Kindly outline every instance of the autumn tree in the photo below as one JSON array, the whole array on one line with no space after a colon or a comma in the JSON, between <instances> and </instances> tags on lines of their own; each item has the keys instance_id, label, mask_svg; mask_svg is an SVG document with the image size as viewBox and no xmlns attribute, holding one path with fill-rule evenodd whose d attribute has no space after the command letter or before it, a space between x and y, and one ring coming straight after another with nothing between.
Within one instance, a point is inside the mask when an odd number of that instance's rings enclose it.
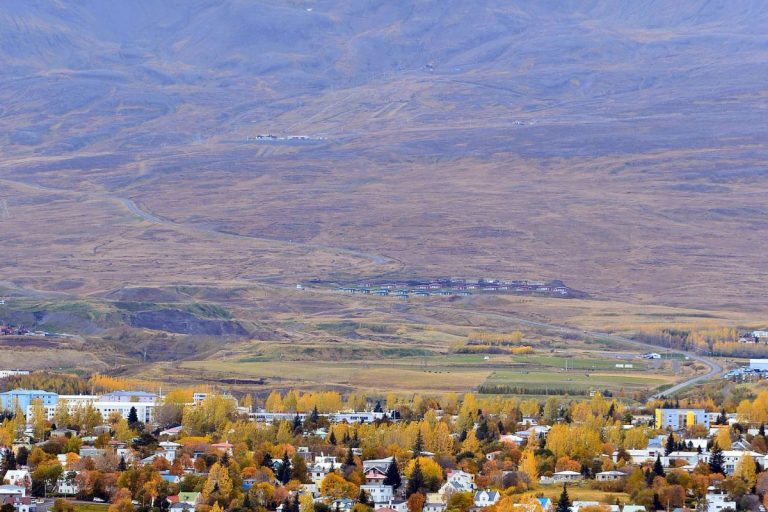
<instances>
[{"instance_id":1,"label":"autumn tree","mask_svg":"<svg viewBox=\"0 0 768 512\"><path fill-rule=\"evenodd\" d=\"M422 512L424 505L426 501L424 494L418 492L414 492L408 497L407 504L409 512Z\"/></svg>"},{"instance_id":2,"label":"autumn tree","mask_svg":"<svg viewBox=\"0 0 768 512\"><path fill-rule=\"evenodd\" d=\"M536 461L533 449L529 447L524 451L519 464L519 470L528 477L530 488L536 488L538 481L538 474Z\"/></svg>"},{"instance_id":3,"label":"autumn tree","mask_svg":"<svg viewBox=\"0 0 768 512\"><path fill-rule=\"evenodd\" d=\"M745 452L742 455L735 468L733 476L741 479L746 483L748 488L751 489L756 485L756 469L755 462L751 455Z\"/></svg>"},{"instance_id":4,"label":"autumn tree","mask_svg":"<svg viewBox=\"0 0 768 512\"><path fill-rule=\"evenodd\" d=\"M359 494L359 490L358 486L346 480L340 475L334 472L327 474L321 483L320 490L323 496L325 496L333 500L342 499L340 498L355 499Z\"/></svg>"}]
</instances>

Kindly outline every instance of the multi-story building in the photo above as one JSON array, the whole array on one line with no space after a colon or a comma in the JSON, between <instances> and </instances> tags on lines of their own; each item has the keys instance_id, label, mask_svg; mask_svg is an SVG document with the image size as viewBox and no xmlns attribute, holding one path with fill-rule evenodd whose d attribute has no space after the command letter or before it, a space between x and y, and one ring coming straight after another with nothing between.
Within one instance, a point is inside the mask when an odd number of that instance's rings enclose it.
<instances>
[{"instance_id":1,"label":"multi-story building","mask_svg":"<svg viewBox=\"0 0 768 512\"><path fill-rule=\"evenodd\" d=\"M36 390L15 389L0 394L0 405L3 410L13 410L17 407L25 412L34 400L40 399L45 406L55 405L59 397L56 393L40 390Z\"/></svg>"},{"instance_id":2,"label":"multi-story building","mask_svg":"<svg viewBox=\"0 0 768 512\"><path fill-rule=\"evenodd\" d=\"M710 423L710 418L704 409L679 409L656 409L655 414L655 424L656 428L679 430L696 425L702 425L709 429Z\"/></svg>"},{"instance_id":3,"label":"multi-story building","mask_svg":"<svg viewBox=\"0 0 768 512\"><path fill-rule=\"evenodd\" d=\"M102 395L60 395L53 393L37 391L33 393L46 393L43 403L49 420L53 418L60 402L65 402L70 413L74 413L78 409L89 406L93 407L106 420L110 414L117 412L124 418L128 419L132 408L136 410L138 420L145 423L150 423L154 421L154 410L160 403L160 399L156 394L138 391L118 391ZM32 400L42 397L34 395L23 409L28 416L31 412Z\"/></svg>"}]
</instances>

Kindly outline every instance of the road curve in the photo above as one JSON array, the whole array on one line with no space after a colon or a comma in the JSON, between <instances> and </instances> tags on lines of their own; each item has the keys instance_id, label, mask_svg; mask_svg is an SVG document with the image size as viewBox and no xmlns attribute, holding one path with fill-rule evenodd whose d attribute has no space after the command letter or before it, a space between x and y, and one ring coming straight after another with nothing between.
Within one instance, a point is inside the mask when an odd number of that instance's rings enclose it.
<instances>
[{"instance_id":1,"label":"road curve","mask_svg":"<svg viewBox=\"0 0 768 512\"><path fill-rule=\"evenodd\" d=\"M501 313L479 312L472 312L477 316L501 319L529 326L558 332L564 334L575 335L581 338L592 338L618 342L638 347L642 350L659 349L659 347L621 336L608 333L592 331L586 331L549 323L535 321ZM659 399L670 396L687 387L719 376L723 371L723 367L714 360L694 353L676 349L664 349L668 352L680 354L690 359L701 363L709 367L709 371L702 375L695 376L677 383L669 388L651 395L649 399ZM454 309L438 306L432 306L432 308L448 310Z\"/></svg>"}]
</instances>

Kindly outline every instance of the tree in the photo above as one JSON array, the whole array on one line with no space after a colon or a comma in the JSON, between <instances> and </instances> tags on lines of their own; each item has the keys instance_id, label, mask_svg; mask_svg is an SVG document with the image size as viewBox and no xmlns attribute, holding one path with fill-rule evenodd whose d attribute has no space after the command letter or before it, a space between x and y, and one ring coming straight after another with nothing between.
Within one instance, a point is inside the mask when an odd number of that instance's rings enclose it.
<instances>
[{"instance_id":1,"label":"tree","mask_svg":"<svg viewBox=\"0 0 768 512\"><path fill-rule=\"evenodd\" d=\"M556 507L556 512L571 512L571 506L572 504L567 491L567 487L564 483L561 494Z\"/></svg>"},{"instance_id":2,"label":"tree","mask_svg":"<svg viewBox=\"0 0 768 512\"><path fill-rule=\"evenodd\" d=\"M369 497L365 491L365 490L361 489L358 498L357 502L361 504L367 506L372 504Z\"/></svg>"},{"instance_id":3,"label":"tree","mask_svg":"<svg viewBox=\"0 0 768 512\"><path fill-rule=\"evenodd\" d=\"M441 466L437 462L431 458L422 456L411 460L407 465L405 469L405 474L409 479L409 485L418 465L418 472L417 477L420 481L419 489L421 489L433 492L440 488L443 478L443 474Z\"/></svg>"},{"instance_id":4,"label":"tree","mask_svg":"<svg viewBox=\"0 0 768 512\"><path fill-rule=\"evenodd\" d=\"M657 455L657 458L655 462L653 467L653 471L654 475L662 477L665 477L665 472L662 464L660 459L660 455Z\"/></svg>"},{"instance_id":5,"label":"tree","mask_svg":"<svg viewBox=\"0 0 768 512\"><path fill-rule=\"evenodd\" d=\"M308 470L307 466L306 461L301 455L295 454L291 460L291 471L292 473L291 478L297 480L302 483L309 483Z\"/></svg>"},{"instance_id":6,"label":"tree","mask_svg":"<svg viewBox=\"0 0 768 512\"><path fill-rule=\"evenodd\" d=\"M352 448L347 449L346 457L344 463L344 467L349 468L355 466L354 456Z\"/></svg>"},{"instance_id":7,"label":"tree","mask_svg":"<svg viewBox=\"0 0 768 512\"><path fill-rule=\"evenodd\" d=\"M283 457L280 468L278 472L278 478L284 486L286 484L291 480L292 473L291 468L291 462L286 449Z\"/></svg>"},{"instance_id":8,"label":"tree","mask_svg":"<svg viewBox=\"0 0 768 512\"><path fill-rule=\"evenodd\" d=\"M715 437L715 442L721 449L725 450L729 450L732 445L730 434L730 427L724 427L719 429L719 430Z\"/></svg>"},{"instance_id":9,"label":"tree","mask_svg":"<svg viewBox=\"0 0 768 512\"><path fill-rule=\"evenodd\" d=\"M328 473L322 481L320 488L322 495L335 500L343 498L354 499L359 496L359 488L354 484L345 480L342 476L334 472L335 473Z\"/></svg>"},{"instance_id":10,"label":"tree","mask_svg":"<svg viewBox=\"0 0 768 512\"><path fill-rule=\"evenodd\" d=\"M406 490L406 496L409 497L414 494L418 493L424 486L424 478L421 470L421 466L419 458L415 458L415 463L412 470L409 475Z\"/></svg>"},{"instance_id":11,"label":"tree","mask_svg":"<svg viewBox=\"0 0 768 512\"><path fill-rule=\"evenodd\" d=\"M676 447L676 442L672 433L670 433L666 441L665 450L665 455L667 456L674 451L675 451Z\"/></svg>"},{"instance_id":12,"label":"tree","mask_svg":"<svg viewBox=\"0 0 768 512\"><path fill-rule=\"evenodd\" d=\"M134 510L133 504L131 502L131 493L129 489L125 488L121 488L117 493L114 498L112 503L109 507L108 512L133 512Z\"/></svg>"},{"instance_id":13,"label":"tree","mask_svg":"<svg viewBox=\"0 0 768 512\"><path fill-rule=\"evenodd\" d=\"M129 411L129 414L127 420L129 427L133 429L134 428L138 425L139 421L137 413L135 406L132 406Z\"/></svg>"},{"instance_id":14,"label":"tree","mask_svg":"<svg viewBox=\"0 0 768 512\"><path fill-rule=\"evenodd\" d=\"M42 400L43 399L37 398L32 401L30 409L31 415L31 422L33 429L35 439L43 441L48 427L47 418L47 412Z\"/></svg>"},{"instance_id":15,"label":"tree","mask_svg":"<svg viewBox=\"0 0 768 512\"><path fill-rule=\"evenodd\" d=\"M418 492L410 495L407 502L409 512L422 512L426 499L424 495Z\"/></svg>"},{"instance_id":16,"label":"tree","mask_svg":"<svg viewBox=\"0 0 768 512\"><path fill-rule=\"evenodd\" d=\"M423 443L423 439L421 433L421 429L417 433L412 449L412 457L414 458L419 457L424 450Z\"/></svg>"},{"instance_id":17,"label":"tree","mask_svg":"<svg viewBox=\"0 0 768 512\"><path fill-rule=\"evenodd\" d=\"M468 512L474 505L474 495L470 492L453 492L448 499L446 512Z\"/></svg>"},{"instance_id":18,"label":"tree","mask_svg":"<svg viewBox=\"0 0 768 512\"><path fill-rule=\"evenodd\" d=\"M711 473L721 474L725 474L724 463L724 458L722 450L717 442L715 442L712 448L709 466Z\"/></svg>"},{"instance_id":19,"label":"tree","mask_svg":"<svg viewBox=\"0 0 768 512\"><path fill-rule=\"evenodd\" d=\"M392 463L388 466L383 484L392 486L393 490L397 490L401 486L402 482L401 477L396 459L393 457Z\"/></svg>"},{"instance_id":20,"label":"tree","mask_svg":"<svg viewBox=\"0 0 768 512\"><path fill-rule=\"evenodd\" d=\"M333 430L331 430L328 440L331 445L335 445L337 444L337 440L335 434Z\"/></svg>"},{"instance_id":21,"label":"tree","mask_svg":"<svg viewBox=\"0 0 768 512\"><path fill-rule=\"evenodd\" d=\"M522 457L519 464L519 470L527 476L531 487L536 487L538 480L538 475L537 466L533 449L528 447L523 453Z\"/></svg>"},{"instance_id":22,"label":"tree","mask_svg":"<svg viewBox=\"0 0 768 512\"><path fill-rule=\"evenodd\" d=\"M75 512L75 507L71 501L61 498L57 498L54 502L52 507L50 508L51 512Z\"/></svg>"},{"instance_id":23,"label":"tree","mask_svg":"<svg viewBox=\"0 0 768 512\"><path fill-rule=\"evenodd\" d=\"M735 468L733 476L737 478L741 478L747 485L750 490L756 485L756 472L755 461L746 451L741 457Z\"/></svg>"}]
</instances>

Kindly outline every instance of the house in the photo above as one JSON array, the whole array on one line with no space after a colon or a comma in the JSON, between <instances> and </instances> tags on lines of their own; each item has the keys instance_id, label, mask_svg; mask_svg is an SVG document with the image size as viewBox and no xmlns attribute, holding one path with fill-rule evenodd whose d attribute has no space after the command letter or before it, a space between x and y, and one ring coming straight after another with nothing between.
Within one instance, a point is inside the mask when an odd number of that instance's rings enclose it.
<instances>
[{"instance_id":1,"label":"house","mask_svg":"<svg viewBox=\"0 0 768 512\"><path fill-rule=\"evenodd\" d=\"M723 493L715 492L714 488L710 487L706 496L707 512L721 512L725 509L729 509L736 510L736 501L729 501L727 494Z\"/></svg>"},{"instance_id":2,"label":"house","mask_svg":"<svg viewBox=\"0 0 768 512\"><path fill-rule=\"evenodd\" d=\"M403 500L391 500L388 504L380 506L377 505L374 509L374 512L408 512L407 502Z\"/></svg>"},{"instance_id":3,"label":"house","mask_svg":"<svg viewBox=\"0 0 768 512\"><path fill-rule=\"evenodd\" d=\"M449 470L447 474L447 482L452 482L457 484L466 490L474 490L476 487L474 481L474 475L460 470Z\"/></svg>"},{"instance_id":4,"label":"house","mask_svg":"<svg viewBox=\"0 0 768 512\"><path fill-rule=\"evenodd\" d=\"M581 473L574 471L564 471L555 472L552 476L551 479L553 483L562 483L575 482L579 481L583 479L583 475Z\"/></svg>"},{"instance_id":5,"label":"house","mask_svg":"<svg viewBox=\"0 0 768 512\"><path fill-rule=\"evenodd\" d=\"M500 451L494 451L486 454L485 458L488 460L495 460L503 453Z\"/></svg>"},{"instance_id":6,"label":"house","mask_svg":"<svg viewBox=\"0 0 768 512\"><path fill-rule=\"evenodd\" d=\"M542 512L553 512L554 510L554 505L551 499L549 498L543 497L539 497L541 498L537 498L542 508Z\"/></svg>"},{"instance_id":7,"label":"house","mask_svg":"<svg viewBox=\"0 0 768 512\"><path fill-rule=\"evenodd\" d=\"M0 499L9 496L19 496L24 497L28 495L28 490L26 487L15 485L0 485Z\"/></svg>"},{"instance_id":8,"label":"house","mask_svg":"<svg viewBox=\"0 0 768 512\"><path fill-rule=\"evenodd\" d=\"M219 443L210 444L210 448L220 453L226 453L230 456L234 455L233 454L233 445L227 442L223 442Z\"/></svg>"},{"instance_id":9,"label":"house","mask_svg":"<svg viewBox=\"0 0 768 512\"><path fill-rule=\"evenodd\" d=\"M392 485L374 484L366 484L360 486L360 491L365 491L374 503L387 503L394 498L394 491Z\"/></svg>"},{"instance_id":10,"label":"house","mask_svg":"<svg viewBox=\"0 0 768 512\"><path fill-rule=\"evenodd\" d=\"M364 473L366 484L373 485L382 485L386 477L386 472L381 470L377 467L373 467Z\"/></svg>"},{"instance_id":11,"label":"house","mask_svg":"<svg viewBox=\"0 0 768 512\"><path fill-rule=\"evenodd\" d=\"M526 439L520 436L513 434L508 434L500 437L499 441L511 447L515 447L519 446L524 443Z\"/></svg>"},{"instance_id":12,"label":"house","mask_svg":"<svg viewBox=\"0 0 768 512\"><path fill-rule=\"evenodd\" d=\"M104 455L106 449L100 448L95 448L94 446L90 446L82 445L79 451L79 455L81 458L86 457L96 458Z\"/></svg>"},{"instance_id":13,"label":"house","mask_svg":"<svg viewBox=\"0 0 768 512\"><path fill-rule=\"evenodd\" d=\"M189 491L191 492L179 492L177 504L186 504L190 509L194 510L202 501L202 494L199 492Z\"/></svg>"},{"instance_id":14,"label":"house","mask_svg":"<svg viewBox=\"0 0 768 512\"><path fill-rule=\"evenodd\" d=\"M422 512L443 512L446 510L447 506L445 497L440 495L439 493L428 493L426 497L426 501L423 507Z\"/></svg>"},{"instance_id":15,"label":"house","mask_svg":"<svg viewBox=\"0 0 768 512\"><path fill-rule=\"evenodd\" d=\"M663 466L668 467L676 465L681 461L687 466L695 467L698 462L704 458L704 456L696 451L675 451L666 456L661 456L660 458Z\"/></svg>"},{"instance_id":16,"label":"house","mask_svg":"<svg viewBox=\"0 0 768 512\"><path fill-rule=\"evenodd\" d=\"M645 507L640 505L627 504L623 506L622 512L646 512L646 508Z\"/></svg>"},{"instance_id":17,"label":"house","mask_svg":"<svg viewBox=\"0 0 768 512\"><path fill-rule=\"evenodd\" d=\"M602 482L615 481L621 480L627 477L626 473L619 471L604 471L596 474L595 477L596 481Z\"/></svg>"},{"instance_id":18,"label":"house","mask_svg":"<svg viewBox=\"0 0 768 512\"><path fill-rule=\"evenodd\" d=\"M498 491L490 490L486 489L481 491L476 492L474 496L474 506L479 507L485 507L493 505L499 501L500 495Z\"/></svg>"},{"instance_id":19,"label":"house","mask_svg":"<svg viewBox=\"0 0 768 512\"><path fill-rule=\"evenodd\" d=\"M163 472L160 476L165 481L169 483L176 484L180 483L181 482L181 478L180 476L171 474L167 472Z\"/></svg>"},{"instance_id":20,"label":"house","mask_svg":"<svg viewBox=\"0 0 768 512\"><path fill-rule=\"evenodd\" d=\"M578 512L580 508L589 507L598 507L602 504L596 501L577 501L572 502L571 512Z\"/></svg>"},{"instance_id":21,"label":"house","mask_svg":"<svg viewBox=\"0 0 768 512\"><path fill-rule=\"evenodd\" d=\"M732 475L740 459L745 455L751 456L754 460L763 461L765 456L756 452L748 451L742 451L726 450L722 452L724 467L726 476ZM708 464L710 461L711 453L705 453L701 455L701 460Z\"/></svg>"},{"instance_id":22,"label":"house","mask_svg":"<svg viewBox=\"0 0 768 512\"><path fill-rule=\"evenodd\" d=\"M36 505L30 497L25 497L19 496L13 495L15 496L6 496L1 499L0 502L3 506L6 505L12 505L16 512L36 512Z\"/></svg>"},{"instance_id":23,"label":"house","mask_svg":"<svg viewBox=\"0 0 768 512\"><path fill-rule=\"evenodd\" d=\"M173 438L178 437L182 429L182 427L181 426L177 426L162 431L158 434L162 439L162 437Z\"/></svg>"},{"instance_id":24,"label":"house","mask_svg":"<svg viewBox=\"0 0 768 512\"><path fill-rule=\"evenodd\" d=\"M326 456L321 454L320 456L316 457L314 464L309 468L309 475L313 482L319 486L327 474L333 469L338 468L338 463L335 456Z\"/></svg>"},{"instance_id":25,"label":"house","mask_svg":"<svg viewBox=\"0 0 768 512\"><path fill-rule=\"evenodd\" d=\"M65 471L58 479L56 485L56 490L58 493L66 496L71 495L76 495L80 490L76 477L79 472L73 471Z\"/></svg>"},{"instance_id":26,"label":"house","mask_svg":"<svg viewBox=\"0 0 768 512\"><path fill-rule=\"evenodd\" d=\"M330 509L334 511L345 511L347 512L351 511L355 504L355 500L350 499L346 498L341 498L334 501L330 504Z\"/></svg>"},{"instance_id":27,"label":"house","mask_svg":"<svg viewBox=\"0 0 768 512\"><path fill-rule=\"evenodd\" d=\"M630 456L630 463L634 465L640 465L646 463L653 463L659 455L663 454L663 450L659 449L629 449L624 451ZM613 452L613 462L618 462L618 451Z\"/></svg>"},{"instance_id":28,"label":"house","mask_svg":"<svg viewBox=\"0 0 768 512\"><path fill-rule=\"evenodd\" d=\"M11 486L15 486L22 487L28 491L30 491L32 482L31 475L27 469L19 469L15 470L8 470L3 479L5 481ZM27 496L28 492L23 495ZM6 485L1 487L7 487Z\"/></svg>"},{"instance_id":29,"label":"house","mask_svg":"<svg viewBox=\"0 0 768 512\"><path fill-rule=\"evenodd\" d=\"M371 459L363 461L363 469L364 473L369 471L370 469L374 468L378 469L382 473L386 474L387 470L394 460L394 456L381 459Z\"/></svg>"},{"instance_id":30,"label":"house","mask_svg":"<svg viewBox=\"0 0 768 512\"><path fill-rule=\"evenodd\" d=\"M50 437L71 437L77 435L77 431L71 429L63 428L59 428L50 431Z\"/></svg>"}]
</instances>

